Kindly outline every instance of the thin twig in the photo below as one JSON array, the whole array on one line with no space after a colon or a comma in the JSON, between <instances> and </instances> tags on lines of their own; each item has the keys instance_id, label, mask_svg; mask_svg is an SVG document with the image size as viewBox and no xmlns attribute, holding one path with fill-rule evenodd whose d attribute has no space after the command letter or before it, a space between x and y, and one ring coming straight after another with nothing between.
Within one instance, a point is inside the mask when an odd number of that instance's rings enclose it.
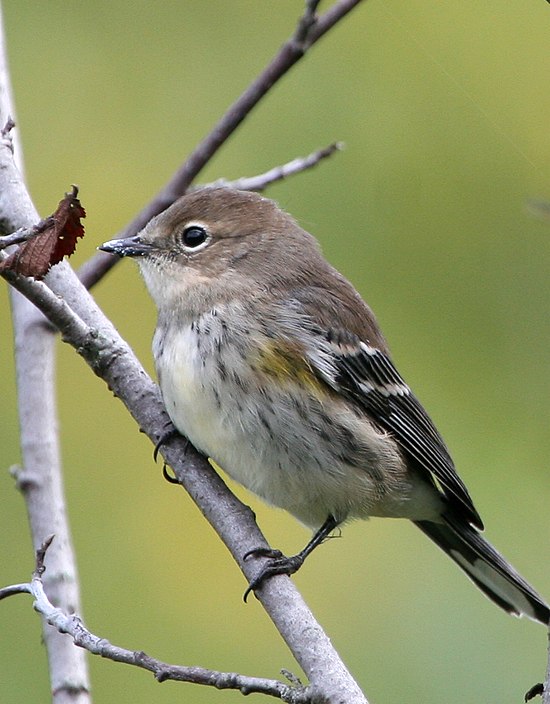
<instances>
[{"instance_id":1,"label":"thin twig","mask_svg":"<svg viewBox=\"0 0 550 704\"><path fill-rule=\"evenodd\" d=\"M324 159L329 157L337 151L343 149L343 143L338 142L316 151L305 157L298 157L291 161L273 168L262 174L250 177L244 177L234 180L230 180L222 178L210 183L201 185L201 187L220 187L222 186L241 190L261 192L274 183L312 168Z\"/></svg>"},{"instance_id":2,"label":"thin twig","mask_svg":"<svg viewBox=\"0 0 550 704\"><path fill-rule=\"evenodd\" d=\"M51 227L54 221L53 217L51 216L41 221L35 226L28 228L21 228L10 234L0 237L0 251L12 245L18 244L29 240L35 237L42 232Z\"/></svg>"},{"instance_id":3,"label":"thin twig","mask_svg":"<svg viewBox=\"0 0 550 704\"><path fill-rule=\"evenodd\" d=\"M201 667L168 664L150 656L142 651L134 651L111 644L109 641L94 634L85 627L81 619L75 614L67 614L61 609L54 606L45 593L42 578L45 568L44 559L53 537L52 535L36 550L36 566L30 583L13 585L0 589L0 600L21 593L29 593L35 598L33 608L43 616L47 623L52 626L61 634L68 634L73 640L74 644L90 653L113 661L138 667L152 672L159 682L171 680L211 686L220 689L229 689L238 690L243 694L260 693L272 696L290 704L311 704L313 695L309 688L266 678L251 677L235 673L217 671Z\"/></svg>"},{"instance_id":4,"label":"thin twig","mask_svg":"<svg viewBox=\"0 0 550 704\"><path fill-rule=\"evenodd\" d=\"M339 0L321 16L312 22L312 14L318 3L308 0L305 12L298 22L297 29L289 40L284 44L270 63L230 107L206 137L194 150L161 190L116 237L131 237L143 228L150 219L164 210L185 192L202 169L272 87L279 80L304 56L308 49L359 4L362 0ZM80 280L88 288L92 288L120 259L100 252L83 265L78 272Z\"/></svg>"},{"instance_id":5,"label":"thin twig","mask_svg":"<svg viewBox=\"0 0 550 704\"><path fill-rule=\"evenodd\" d=\"M299 21L293 38L296 43L302 46L302 50L304 50L308 47L306 45L312 29L317 20L315 13L320 1L321 0L306 0L306 9Z\"/></svg>"},{"instance_id":6,"label":"thin twig","mask_svg":"<svg viewBox=\"0 0 550 704\"><path fill-rule=\"evenodd\" d=\"M24 583L20 584L13 585L0 589L0 600L4 599L15 594L30 593L32 594L32 589L30 583Z\"/></svg>"}]
</instances>

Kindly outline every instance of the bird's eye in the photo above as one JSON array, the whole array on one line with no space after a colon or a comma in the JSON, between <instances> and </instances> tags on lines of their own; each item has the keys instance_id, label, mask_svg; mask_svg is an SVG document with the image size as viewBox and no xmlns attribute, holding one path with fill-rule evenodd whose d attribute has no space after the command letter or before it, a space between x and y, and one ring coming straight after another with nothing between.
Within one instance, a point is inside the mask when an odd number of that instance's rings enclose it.
<instances>
[{"instance_id":1,"label":"bird's eye","mask_svg":"<svg viewBox=\"0 0 550 704\"><path fill-rule=\"evenodd\" d=\"M181 241L186 248L194 249L199 247L207 241L208 237L208 233L204 227L192 225L184 229L181 236Z\"/></svg>"}]
</instances>

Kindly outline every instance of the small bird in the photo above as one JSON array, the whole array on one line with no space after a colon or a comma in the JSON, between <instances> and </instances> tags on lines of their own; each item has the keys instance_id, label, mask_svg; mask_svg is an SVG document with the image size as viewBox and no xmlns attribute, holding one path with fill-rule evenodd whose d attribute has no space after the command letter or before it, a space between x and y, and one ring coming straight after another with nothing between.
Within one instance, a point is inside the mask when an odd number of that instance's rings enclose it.
<instances>
[{"instance_id":1,"label":"small bird","mask_svg":"<svg viewBox=\"0 0 550 704\"><path fill-rule=\"evenodd\" d=\"M549 605L480 534L484 525L438 431L393 364L385 341L372 311L349 282L324 259L316 239L271 200L254 193L225 188L202 188L182 197L133 237L105 242L100 250L136 258L159 315L152 348L166 410L178 431L240 483L272 505L285 509L315 532L303 551L289 558L276 551L257 550L252 553L272 557L246 591L258 589L265 579L275 574L296 572L308 554L338 526L352 519L374 516L410 519L463 569L473 582L503 610L549 624Z\"/></svg>"}]
</instances>

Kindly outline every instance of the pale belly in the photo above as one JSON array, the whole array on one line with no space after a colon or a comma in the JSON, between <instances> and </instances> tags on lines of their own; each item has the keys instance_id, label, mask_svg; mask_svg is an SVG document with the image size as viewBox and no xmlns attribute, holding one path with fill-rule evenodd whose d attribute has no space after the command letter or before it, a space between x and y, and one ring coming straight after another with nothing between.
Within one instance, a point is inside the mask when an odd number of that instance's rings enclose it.
<instances>
[{"instance_id":1,"label":"pale belly","mask_svg":"<svg viewBox=\"0 0 550 704\"><path fill-rule=\"evenodd\" d=\"M247 359L246 340L225 341L223 363L221 367L215 334L207 345L201 335L200 344L196 331L189 325L170 339L156 335L154 346L160 385L167 410L174 424L198 449L211 458L237 481L273 505L286 509L311 528L318 528L330 514L340 521L356 517L379 515L425 519L435 514L436 494L423 480L409 476L397 446L363 418L348 409L345 404L329 411L315 395L302 393L293 383L280 386L251 374Z\"/></svg>"}]
</instances>

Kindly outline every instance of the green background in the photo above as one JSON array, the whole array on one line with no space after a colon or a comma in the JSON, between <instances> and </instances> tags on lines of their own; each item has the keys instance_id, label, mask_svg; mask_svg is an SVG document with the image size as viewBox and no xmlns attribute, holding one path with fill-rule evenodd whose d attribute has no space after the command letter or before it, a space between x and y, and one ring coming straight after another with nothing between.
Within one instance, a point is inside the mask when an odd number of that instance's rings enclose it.
<instances>
[{"instance_id":1,"label":"green background","mask_svg":"<svg viewBox=\"0 0 550 704\"><path fill-rule=\"evenodd\" d=\"M528 211L529 198L550 198L550 6L543 0L436 1L374 0L365 2L314 48L270 94L202 174L201 181L254 174L336 140L346 141L346 150L314 170L271 188L269 193L320 239L327 257L351 279L376 311L401 371L436 421L488 527L487 535L541 592L550 598L549 364L550 330L548 315L550 222ZM303 4L295 0L186 0L178 2L9 2L5 6L11 66L29 184L40 213L49 214L72 182L78 184L88 213L86 237L73 260L77 266L120 229L165 181L292 31ZM280 667L299 670L257 602L241 603L245 580L184 491L166 484L151 458L151 447L120 404L69 347L59 343L59 412L67 491L88 627L113 643L145 651L166 661L277 678ZM490 603L417 531L406 522L374 520L345 527L342 538L320 548L294 579L371 702L521 702L525 690L544 677L546 636L542 626L508 617ZM8 294L0 285L0 497L0 586L28 579L33 563L24 505L7 470L19 457ZM18 597L0 604L0 702L46 702L49 694L39 623L28 597ZM94 658L90 661L96 703L237 702L242 695L171 682L159 685L145 672ZM156 315L135 267L124 261L93 293L151 372L150 342ZM301 548L309 534L289 516L264 506L241 490L272 543L288 552Z\"/></svg>"}]
</instances>

